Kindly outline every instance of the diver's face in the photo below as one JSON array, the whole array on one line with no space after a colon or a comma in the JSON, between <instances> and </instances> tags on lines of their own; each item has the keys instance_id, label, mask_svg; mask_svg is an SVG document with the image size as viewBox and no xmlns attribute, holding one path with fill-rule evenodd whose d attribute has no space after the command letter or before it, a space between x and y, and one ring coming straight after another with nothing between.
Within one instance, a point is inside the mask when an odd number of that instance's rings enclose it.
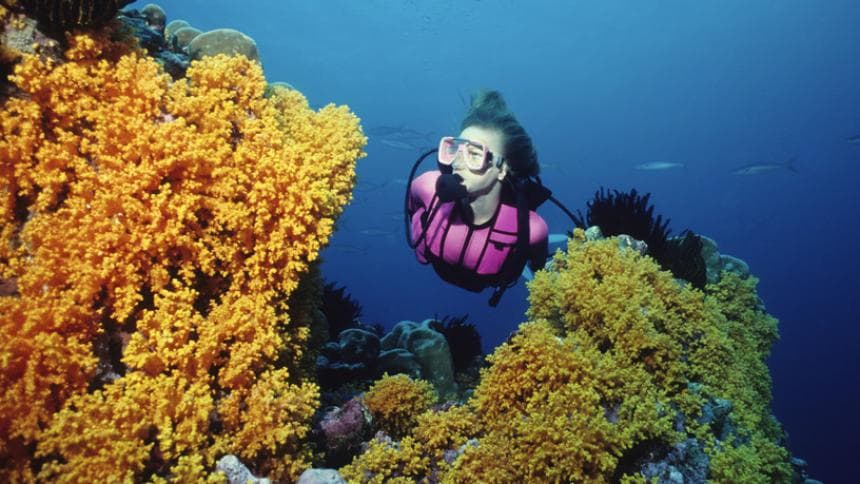
<instances>
[{"instance_id":1,"label":"diver's face","mask_svg":"<svg viewBox=\"0 0 860 484\"><path fill-rule=\"evenodd\" d=\"M490 189L492 185L503 180L507 172L506 166L497 167L495 161L504 156L504 139L502 133L497 130L484 128L476 126L469 126L462 131L458 137L468 139L485 145L493 154L493 161L482 171L469 170L466 162L462 158L462 153L458 153L452 164L453 173L459 175L464 179L463 183L470 194L483 192Z\"/></svg>"}]
</instances>

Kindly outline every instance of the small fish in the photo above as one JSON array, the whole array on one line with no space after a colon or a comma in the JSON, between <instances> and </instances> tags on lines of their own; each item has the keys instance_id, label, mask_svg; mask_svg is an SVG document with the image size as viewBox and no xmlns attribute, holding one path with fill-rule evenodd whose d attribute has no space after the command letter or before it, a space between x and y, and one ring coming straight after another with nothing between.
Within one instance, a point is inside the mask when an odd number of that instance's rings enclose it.
<instances>
[{"instance_id":1,"label":"small fish","mask_svg":"<svg viewBox=\"0 0 860 484\"><path fill-rule=\"evenodd\" d=\"M350 254L366 255L368 250L366 247L362 247L345 244L330 244L326 249L330 250Z\"/></svg>"},{"instance_id":2,"label":"small fish","mask_svg":"<svg viewBox=\"0 0 860 484\"><path fill-rule=\"evenodd\" d=\"M734 175L756 175L781 170L788 170L794 173L798 173L798 170L795 168L794 163L797 157L793 157L783 163L763 163L746 165L738 168L730 173Z\"/></svg>"},{"instance_id":3,"label":"small fish","mask_svg":"<svg viewBox=\"0 0 860 484\"><path fill-rule=\"evenodd\" d=\"M539 164L540 170L544 172L548 170L551 171L558 171L560 174L565 175L567 174L558 163L547 163L541 162Z\"/></svg>"},{"instance_id":4,"label":"small fish","mask_svg":"<svg viewBox=\"0 0 860 484\"><path fill-rule=\"evenodd\" d=\"M377 136L381 137L385 136L389 136L402 131L406 125L402 124L399 126L377 126L366 129L366 134L373 136Z\"/></svg>"},{"instance_id":5,"label":"small fish","mask_svg":"<svg viewBox=\"0 0 860 484\"><path fill-rule=\"evenodd\" d=\"M687 166L683 163L671 162L649 162L640 164L634 166L634 169L644 171L660 171L673 169L678 168L684 168Z\"/></svg>"},{"instance_id":6,"label":"small fish","mask_svg":"<svg viewBox=\"0 0 860 484\"><path fill-rule=\"evenodd\" d=\"M383 138L378 138L379 142L387 146L397 149L403 150L416 151L420 149L420 148L411 144L398 140Z\"/></svg>"},{"instance_id":7,"label":"small fish","mask_svg":"<svg viewBox=\"0 0 860 484\"><path fill-rule=\"evenodd\" d=\"M374 192L379 190L383 188L388 184L389 180L384 180L380 182L375 182L369 181L359 180L354 187L354 191L359 193L370 192Z\"/></svg>"},{"instance_id":8,"label":"small fish","mask_svg":"<svg viewBox=\"0 0 860 484\"><path fill-rule=\"evenodd\" d=\"M407 127L404 123L397 126L376 126L367 129L366 134L375 137L380 137L400 139L425 139L431 136L433 131L423 132Z\"/></svg>"},{"instance_id":9,"label":"small fish","mask_svg":"<svg viewBox=\"0 0 860 484\"><path fill-rule=\"evenodd\" d=\"M845 138L845 141L851 144L860 144L860 134L859 134L857 135L856 135Z\"/></svg>"},{"instance_id":10,"label":"small fish","mask_svg":"<svg viewBox=\"0 0 860 484\"><path fill-rule=\"evenodd\" d=\"M389 236L394 234L392 231L383 229L375 228L364 228L366 229L361 229L356 232L361 235L374 237L385 236Z\"/></svg>"}]
</instances>

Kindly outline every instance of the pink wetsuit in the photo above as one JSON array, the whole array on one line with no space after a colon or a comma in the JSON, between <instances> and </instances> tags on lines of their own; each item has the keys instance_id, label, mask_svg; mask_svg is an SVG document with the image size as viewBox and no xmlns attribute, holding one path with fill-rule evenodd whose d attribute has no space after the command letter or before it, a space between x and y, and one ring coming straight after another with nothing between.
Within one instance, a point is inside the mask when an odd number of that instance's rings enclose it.
<instances>
[{"instance_id":1,"label":"pink wetsuit","mask_svg":"<svg viewBox=\"0 0 860 484\"><path fill-rule=\"evenodd\" d=\"M479 291L486 287L504 284L521 272L527 260L535 271L542 267L546 257L548 230L545 221L534 211L529 211L529 253L521 257L511 257L516 253L517 237L517 208L501 202L495 215L485 224L473 225L463 220L453 202L441 203L432 220L428 221L425 238L415 248L417 259L423 264L431 263L442 278L468 290ZM412 242L416 242L424 230L421 220L432 213L440 203L435 195L437 178L441 175L438 171L429 171L414 180L411 187L409 208L411 216Z\"/></svg>"}]
</instances>

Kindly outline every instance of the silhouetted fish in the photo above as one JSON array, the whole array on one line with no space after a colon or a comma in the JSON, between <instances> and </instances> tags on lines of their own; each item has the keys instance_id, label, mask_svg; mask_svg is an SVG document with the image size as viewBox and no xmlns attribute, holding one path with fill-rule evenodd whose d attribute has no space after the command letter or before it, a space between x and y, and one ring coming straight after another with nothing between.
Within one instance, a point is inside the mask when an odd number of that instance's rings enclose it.
<instances>
[{"instance_id":1,"label":"silhouetted fish","mask_svg":"<svg viewBox=\"0 0 860 484\"><path fill-rule=\"evenodd\" d=\"M432 135L433 131L427 132L421 132L408 127L404 124L397 126L375 126L367 129L366 132L369 136L402 139L424 139Z\"/></svg>"},{"instance_id":2,"label":"silhouetted fish","mask_svg":"<svg viewBox=\"0 0 860 484\"><path fill-rule=\"evenodd\" d=\"M848 143L855 144L860 144L860 135L856 135L854 136L848 137L845 139Z\"/></svg>"},{"instance_id":3,"label":"silhouetted fish","mask_svg":"<svg viewBox=\"0 0 860 484\"><path fill-rule=\"evenodd\" d=\"M649 162L640 164L634 166L634 169L644 171L660 171L678 168L685 168L685 163L669 162Z\"/></svg>"},{"instance_id":4,"label":"silhouetted fish","mask_svg":"<svg viewBox=\"0 0 860 484\"><path fill-rule=\"evenodd\" d=\"M366 134L373 136L380 136L378 137L390 136L401 131L404 129L406 125L402 124L398 126L377 126L371 127L366 130Z\"/></svg>"},{"instance_id":5,"label":"silhouetted fish","mask_svg":"<svg viewBox=\"0 0 860 484\"><path fill-rule=\"evenodd\" d=\"M74 28L96 26L113 19L121 8L133 2L133 0L0 0L0 4L14 11L23 12L28 16L37 20L42 24L48 27L59 30L66 30Z\"/></svg>"},{"instance_id":6,"label":"silhouetted fish","mask_svg":"<svg viewBox=\"0 0 860 484\"><path fill-rule=\"evenodd\" d=\"M383 138L379 138L378 141L383 144L390 147L397 149L413 151L417 151L421 149L419 146L408 143L403 141L391 139Z\"/></svg>"},{"instance_id":7,"label":"silhouetted fish","mask_svg":"<svg viewBox=\"0 0 860 484\"><path fill-rule=\"evenodd\" d=\"M355 246L347 244L331 244L327 246L328 250L350 254L366 255L369 249L366 247Z\"/></svg>"},{"instance_id":8,"label":"silhouetted fish","mask_svg":"<svg viewBox=\"0 0 860 484\"><path fill-rule=\"evenodd\" d=\"M788 170L794 173L798 173L797 169L794 167L794 163L797 157L793 157L783 163L769 163L753 164L742 166L731 172L734 175L754 175L781 170Z\"/></svg>"},{"instance_id":9,"label":"silhouetted fish","mask_svg":"<svg viewBox=\"0 0 860 484\"><path fill-rule=\"evenodd\" d=\"M393 235L395 233L392 231L383 229L375 228L364 228L366 229L361 229L357 231L360 235L376 237Z\"/></svg>"}]
</instances>

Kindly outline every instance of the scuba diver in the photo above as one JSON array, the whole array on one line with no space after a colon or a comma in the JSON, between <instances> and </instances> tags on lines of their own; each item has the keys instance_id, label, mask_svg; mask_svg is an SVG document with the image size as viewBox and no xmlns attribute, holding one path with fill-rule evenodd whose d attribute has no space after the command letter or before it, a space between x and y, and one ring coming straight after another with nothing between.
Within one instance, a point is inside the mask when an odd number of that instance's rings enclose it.
<instances>
[{"instance_id":1,"label":"scuba diver","mask_svg":"<svg viewBox=\"0 0 860 484\"><path fill-rule=\"evenodd\" d=\"M572 214L556 200L540 182L537 155L530 138L497 91L482 91L472 98L471 106L462 122L460 135L442 137L437 148L424 153L415 163L410 174L405 203L407 241L421 264L430 264L443 280L470 291L479 292L490 286L494 290L488 304L495 307L506 290L514 285L522 273L529 279L533 272L543 268L547 260L550 240L554 242L567 239L564 235L550 237L546 221L534 210L548 198L558 205L573 219ZM435 151L439 169L414 177L421 162Z\"/></svg>"}]
</instances>

